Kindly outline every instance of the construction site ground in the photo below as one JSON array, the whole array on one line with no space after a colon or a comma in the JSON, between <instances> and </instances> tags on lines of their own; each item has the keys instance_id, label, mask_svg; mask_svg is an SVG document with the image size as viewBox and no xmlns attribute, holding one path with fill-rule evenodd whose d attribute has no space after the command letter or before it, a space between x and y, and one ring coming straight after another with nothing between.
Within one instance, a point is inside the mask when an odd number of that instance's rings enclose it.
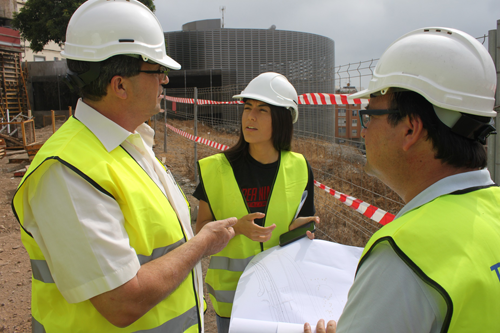
<instances>
[{"instance_id":1,"label":"construction site ground","mask_svg":"<svg viewBox=\"0 0 500 333\"><path fill-rule=\"evenodd\" d=\"M0 160L0 332L31 332L31 270L29 257L20 239L20 228L11 208L11 200L22 177L14 177L14 172L25 167L29 162L17 163L9 163L9 160L14 158L18 159L29 158L25 152L20 154L7 156ZM197 200L189 194L194 192L195 184L186 176L193 171L187 168L183 152L187 149L192 149L192 143L175 134L170 132L168 136L168 153L163 152L163 128L158 125L155 152L159 158L165 157L166 163L169 167L186 194L193 210L197 205ZM210 333L217 332L214 312L207 294L205 292L205 297L208 303L208 310L205 314L205 332ZM52 134L52 125L47 126L36 130L37 142L45 142ZM208 258L203 258L202 263L204 274L208 266ZM60 127L62 122L56 122L56 128Z\"/></svg>"}]
</instances>

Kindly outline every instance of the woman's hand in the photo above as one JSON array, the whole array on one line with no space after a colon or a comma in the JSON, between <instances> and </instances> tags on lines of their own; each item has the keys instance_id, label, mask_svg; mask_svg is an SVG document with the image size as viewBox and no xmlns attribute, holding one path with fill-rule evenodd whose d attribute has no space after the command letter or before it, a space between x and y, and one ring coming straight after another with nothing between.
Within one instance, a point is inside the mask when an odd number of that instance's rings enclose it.
<instances>
[{"instance_id":1,"label":"woman's hand","mask_svg":"<svg viewBox=\"0 0 500 333\"><path fill-rule=\"evenodd\" d=\"M297 228L309 222L313 221L316 223L314 224L319 224L320 220L318 216L312 216L308 217L299 217L293 221L290 225L289 230L292 230ZM307 231L306 234L309 239L314 239L314 233Z\"/></svg>"},{"instance_id":2,"label":"woman's hand","mask_svg":"<svg viewBox=\"0 0 500 333\"><path fill-rule=\"evenodd\" d=\"M268 227L262 227L256 224L253 220L263 218L266 214L258 212L246 215L239 219L237 223L233 227L236 235L242 234L243 235L254 241L262 242L266 242L272 237L272 232L277 226L274 224Z\"/></svg>"}]
</instances>

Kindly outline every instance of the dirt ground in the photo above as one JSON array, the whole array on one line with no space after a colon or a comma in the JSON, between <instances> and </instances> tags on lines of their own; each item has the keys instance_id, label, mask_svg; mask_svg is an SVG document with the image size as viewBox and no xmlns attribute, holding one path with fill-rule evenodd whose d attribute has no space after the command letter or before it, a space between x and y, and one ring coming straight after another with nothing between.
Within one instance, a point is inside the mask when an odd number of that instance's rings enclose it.
<instances>
[{"instance_id":1,"label":"dirt ground","mask_svg":"<svg viewBox=\"0 0 500 333\"><path fill-rule=\"evenodd\" d=\"M27 154L20 154L7 156L0 160L0 332L31 332L31 315L30 311L31 291L31 270L29 257L20 239L20 228L11 208L11 200L22 177L14 177L14 172L25 167L29 162L11 163L13 159L28 159ZM185 168L185 160L183 156L184 145L190 143L169 131L168 140L168 153L163 152L163 128L158 128L155 152L159 158L165 157L167 164L190 201L193 213L197 204L197 200L189 194L193 193L196 185L185 175L190 171ZM205 333L216 333L215 315L206 292L205 297L208 303L208 310L205 315ZM51 125L36 130L37 142L44 142L52 133ZM208 266L208 258L203 258L202 263L204 274ZM57 122L56 128L60 127L63 122Z\"/></svg>"}]
</instances>

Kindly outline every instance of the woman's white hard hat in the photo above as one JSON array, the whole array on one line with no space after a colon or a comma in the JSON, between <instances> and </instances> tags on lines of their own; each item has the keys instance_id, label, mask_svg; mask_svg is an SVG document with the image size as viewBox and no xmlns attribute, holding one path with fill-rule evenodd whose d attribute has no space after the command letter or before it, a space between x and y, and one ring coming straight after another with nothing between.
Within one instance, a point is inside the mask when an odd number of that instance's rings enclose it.
<instances>
[{"instance_id":1,"label":"woman's white hard hat","mask_svg":"<svg viewBox=\"0 0 500 333\"><path fill-rule=\"evenodd\" d=\"M251 99L261 101L271 105L287 108L292 113L292 123L296 122L298 118L298 96L296 91L292 84L287 79L284 75L272 72L267 72L261 74L253 79L239 95L234 95L233 98L242 100L243 99Z\"/></svg>"}]
</instances>

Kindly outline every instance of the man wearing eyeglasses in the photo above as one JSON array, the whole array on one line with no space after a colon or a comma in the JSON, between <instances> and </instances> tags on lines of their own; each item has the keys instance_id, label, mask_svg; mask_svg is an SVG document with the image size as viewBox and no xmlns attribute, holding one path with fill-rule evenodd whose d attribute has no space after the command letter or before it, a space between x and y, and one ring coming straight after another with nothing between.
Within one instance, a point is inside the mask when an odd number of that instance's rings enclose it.
<instances>
[{"instance_id":1,"label":"man wearing eyeglasses","mask_svg":"<svg viewBox=\"0 0 500 333\"><path fill-rule=\"evenodd\" d=\"M366 173L380 179L400 195L406 204L393 221L374 234L366 246L359 263L354 283L350 290L346 306L338 322L337 333L354 332L497 332L500 308L500 189L492 180L486 167L487 157L485 148L486 138L495 131L491 119L497 114L493 109L495 104L496 74L494 63L486 50L476 39L458 30L443 28L426 28L413 31L396 40L379 59L368 89L350 96L354 98L370 98L368 107L360 112L366 148ZM320 322L316 332L325 332L324 322ZM332 321L326 332L336 332ZM304 331L310 332L309 324Z\"/></svg>"},{"instance_id":2,"label":"man wearing eyeglasses","mask_svg":"<svg viewBox=\"0 0 500 333\"><path fill-rule=\"evenodd\" d=\"M13 209L22 227L21 236L32 263L32 332L202 332L204 305L200 259L204 256L220 252L234 235L233 225L237 218L209 223L195 237L192 232L189 204L171 175L155 157L152 148L154 141L153 130L144 122L160 111L162 84L168 83L167 68L180 69L180 65L166 55L163 31L154 14L136 0L88 0L74 13L68 25L64 55L69 68L67 82L83 96L78 102L75 113L44 145L36 156L13 199Z\"/></svg>"}]
</instances>

